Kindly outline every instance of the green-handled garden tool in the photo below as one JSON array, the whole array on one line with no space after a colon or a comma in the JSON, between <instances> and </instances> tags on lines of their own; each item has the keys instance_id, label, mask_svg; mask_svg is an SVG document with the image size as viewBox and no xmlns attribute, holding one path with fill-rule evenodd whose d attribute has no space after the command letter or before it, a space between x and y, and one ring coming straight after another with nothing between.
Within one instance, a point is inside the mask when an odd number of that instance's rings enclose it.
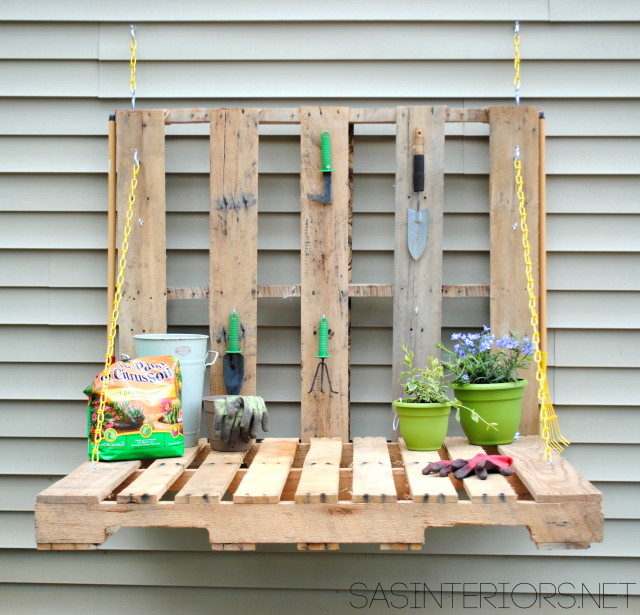
<instances>
[{"instance_id":1,"label":"green-handled garden tool","mask_svg":"<svg viewBox=\"0 0 640 615\"><path fill-rule=\"evenodd\" d=\"M314 390L317 381L319 376L319 388L320 392L324 392L324 384L325 372L329 388L331 393L337 394L338 392L333 389L327 364L325 363L325 359L330 358L328 351L329 325L327 317L323 316L319 319L318 332L318 351L316 356L320 361L317 366L309 393Z\"/></svg>"},{"instance_id":2,"label":"green-handled garden tool","mask_svg":"<svg viewBox=\"0 0 640 615\"><path fill-rule=\"evenodd\" d=\"M329 131L323 131L320 138L321 154L321 169L319 170L323 175L323 194L314 194L308 193L307 196L310 200L321 203L326 204L332 203L332 185L331 174L334 169L332 168L331 141Z\"/></svg>"},{"instance_id":3,"label":"green-handled garden tool","mask_svg":"<svg viewBox=\"0 0 640 615\"><path fill-rule=\"evenodd\" d=\"M244 379L244 357L239 345L239 314L234 310L229 317L229 325L227 333L227 350L223 359L223 379L225 388L228 395L238 395L242 387Z\"/></svg>"}]
</instances>

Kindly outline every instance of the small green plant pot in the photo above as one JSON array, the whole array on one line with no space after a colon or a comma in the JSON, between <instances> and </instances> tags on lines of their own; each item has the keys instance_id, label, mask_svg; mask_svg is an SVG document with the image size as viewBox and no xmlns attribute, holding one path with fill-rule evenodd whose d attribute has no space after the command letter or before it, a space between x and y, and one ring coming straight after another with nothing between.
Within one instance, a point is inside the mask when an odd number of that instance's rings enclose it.
<instances>
[{"instance_id":1,"label":"small green plant pot","mask_svg":"<svg viewBox=\"0 0 640 615\"><path fill-rule=\"evenodd\" d=\"M423 403L414 403L402 400L395 400L393 404L399 419L399 428L406 445L410 450L431 451L441 448L447 433L451 408L449 404Z\"/></svg>"},{"instance_id":2,"label":"small green plant pot","mask_svg":"<svg viewBox=\"0 0 640 615\"><path fill-rule=\"evenodd\" d=\"M460 420L462 428L469 442L476 445L490 445L507 444L512 442L515 434L519 429L522 411L522 400L524 388L528 383L524 378L517 382L490 384L451 385L456 397L463 405L476 411L479 416L489 423L496 423L497 430L489 428L482 421L474 422L469 411L461 407L460 411Z\"/></svg>"}]
</instances>

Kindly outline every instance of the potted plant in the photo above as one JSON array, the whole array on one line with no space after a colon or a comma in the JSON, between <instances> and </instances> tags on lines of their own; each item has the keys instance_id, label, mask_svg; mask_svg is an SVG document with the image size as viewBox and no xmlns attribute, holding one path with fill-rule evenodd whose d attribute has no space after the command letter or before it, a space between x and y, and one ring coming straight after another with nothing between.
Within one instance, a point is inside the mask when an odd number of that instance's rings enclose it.
<instances>
[{"instance_id":1,"label":"potted plant","mask_svg":"<svg viewBox=\"0 0 640 615\"><path fill-rule=\"evenodd\" d=\"M482 333L454 333L451 340L455 342L453 349L446 349L442 344L438 345L448 359L442 363L454 376L450 386L460 401L470 408L486 422L495 424L496 429L491 431L484 430L478 423L464 414L461 419L461 425L470 443L480 445L493 445L511 443L519 428L521 417L523 392L529 381L518 376L518 372L529 364L535 351L535 344L528 338L511 333L497 339L485 325Z\"/></svg>"},{"instance_id":2,"label":"potted plant","mask_svg":"<svg viewBox=\"0 0 640 615\"><path fill-rule=\"evenodd\" d=\"M450 398L447 393L447 385L444 374L444 367L436 357L427 357L427 366L420 368L414 366L414 353L405 346L401 346L405 354L403 362L408 368L400 376L404 397L397 399L393 403L398 419L401 434L409 450L420 450L424 451L437 450L442 446L447 432L451 408L456 407L456 419L459 420L460 409L467 410L471 421L484 422L487 429L494 427L485 421L471 409L463 406L459 400Z\"/></svg>"}]
</instances>

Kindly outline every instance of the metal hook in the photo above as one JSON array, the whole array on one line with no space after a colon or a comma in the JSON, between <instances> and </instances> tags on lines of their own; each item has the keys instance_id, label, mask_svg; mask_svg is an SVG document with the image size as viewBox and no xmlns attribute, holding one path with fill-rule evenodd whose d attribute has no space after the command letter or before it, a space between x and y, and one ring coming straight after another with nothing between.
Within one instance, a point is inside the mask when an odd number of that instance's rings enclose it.
<instances>
[{"instance_id":1,"label":"metal hook","mask_svg":"<svg viewBox=\"0 0 640 615\"><path fill-rule=\"evenodd\" d=\"M519 21L515 21L514 26L514 34L517 35L519 34L520 30L520 26Z\"/></svg>"},{"instance_id":2,"label":"metal hook","mask_svg":"<svg viewBox=\"0 0 640 615\"><path fill-rule=\"evenodd\" d=\"M138 155L138 150L136 147L134 150L133 159L135 165L139 164L140 162Z\"/></svg>"}]
</instances>

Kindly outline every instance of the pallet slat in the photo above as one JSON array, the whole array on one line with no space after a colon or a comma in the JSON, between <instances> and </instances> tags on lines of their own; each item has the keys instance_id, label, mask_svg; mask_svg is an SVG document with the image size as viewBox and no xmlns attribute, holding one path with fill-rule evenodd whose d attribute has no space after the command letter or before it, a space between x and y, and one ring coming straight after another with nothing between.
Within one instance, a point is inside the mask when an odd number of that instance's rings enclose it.
<instances>
[{"instance_id":1,"label":"pallet slat","mask_svg":"<svg viewBox=\"0 0 640 615\"><path fill-rule=\"evenodd\" d=\"M444 187L444 134L445 114L444 107L398 107L396 127L395 228L395 244L394 259L395 277L393 311L393 398L401 396L400 373L404 370L402 345L405 345L414 352L416 365L425 365L427 357L434 354L436 344L441 340L442 306L442 258ZM423 255L415 261L409 253L407 233L408 225L408 210L417 208L428 213L428 230L426 246ZM419 205L413 190L413 154L414 132L417 128L424 132L425 190L419 194Z\"/></svg>"},{"instance_id":2,"label":"pallet slat","mask_svg":"<svg viewBox=\"0 0 640 615\"><path fill-rule=\"evenodd\" d=\"M187 503L192 502L199 502L216 503L221 501L233 479L240 467L246 454L245 452L227 452L211 451L186 484L175 496L175 501Z\"/></svg>"},{"instance_id":3,"label":"pallet slat","mask_svg":"<svg viewBox=\"0 0 640 615\"><path fill-rule=\"evenodd\" d=\"M371 284L349 283L348 288L349 297L393 297L394 289L394 284ZM451 284L442 286L442 297L489 297L489 285L481 284ZM257 285L257 298L291 298L300 296L300 284L284 284L282 285ZM207 299L209 295L209 286L196 286L194 287L171 287L167 289L167 299L172 300L197 299Z\"/></svg>"},{"instance_id":4,"label":"pallet slat","mask_svg":"<svg viewBox=\"0 0 640 615\"><path fill-rule=\"evenodd\" d=\"M239 504L249 504L272 503L278 502L294 459L297 445L297 439L284 439L268 438L263 441L258 452L233 496L233 502Z\"/></svg>"},{"instance_id":5,"label":"pallet slat","mask_svg":"<svg viewBox=\"0 0 640 615\"><path fill-rule=\"evenodd\" d=\"M310 447L305 459L297 490L294 498L297 503L327 502L338 502L340 464L342 452L342 442L340 438L311 438Z\"/></svg>"},{"instance_id":6,"label":"pallet slat","mask_svg":"<svg viewBox=\"0 0 640 615\"><path fill-rule=\"evenodd\" d=\"M500 453L514 458L513 466L522 482L537 502L561 502L571 500L586 501L602 501L602 494L564 459L554 453L552 466L548 467L544 457L544 449L542 441L536 436L524 436L519 440L510 444L497 446Z\"/></svg>"},{"instance_id":7,"label":"pallet slat","mask_svg":"<svg viewBox=\"0 0 640 615\"><path fill-rule=\"evenodd\" d=\"M389 503L397 501L397 495L387 443L385 439L380 437L360 437L353 440L353 475L352 498L354 502L376 502Z\"/></svg>"},{"instance_id":8,"label":"pallet slat","mask_svg":"<svg viewBox=\"0 0 640 615\"><path fill-rule=\"evenodd\" d=\"M414 502L458 502L457 490L449 477L442 477L433 474L423 475L422 471L429 463L440 461L441 457L437 451L413 451L408 449L402 437L399 441L400 450L407 476L411 496Z\"/></svg>"},{"instance_id":9,"label":"pallet slat","mask_svg":"<svg viewBox=\"0 0 640 615\"><path fill-rule=\"evenodd\" d=\"M74 470L69 474L46 489L37 496L37 501L45 503L76 503L81 502L96 503L102 500L112 493L115 488L140 467L141 461L105 462L96 463L95 470L93 462L87 461Z\"/></svg>"},{"instance_id":10,"label":"pallet slat","mask_svg":"<svg viewBox=\"0 0 640 615\"><path fill-rule=\"evenodd\" d=\"M516 144L520 147L523 172L534 278L538 284L538 234L539 116L538 110L533 107L489 107L490 129L489 147L490 155L490 325L493 333L498 336L512 332L528 336L532 334L521 239L520 220L516 195L514 160ZM532 383L525 390L520 430L521 434L535 434L538 430L539 419L534 364L521 373Z\"/></svg>"},{"instance_id":11,"label":"pallet slat","mask_svg":"<svg viewBox=\"0 0 640 615\"><path fill-rule=\"evenodd\" d=\"M211 203L210 218L210 261L209 325L212 350L218 351L222 357L227 348L227 331L230 313L234 310L238 311L240 324L240 341L244 357L244 382L241 393L254 396L256 391L257 283L258 163L258 109L229 109L212 111L210 129L210 155L211 163L210 186ZM212 394L226 394L223 379L223 361L219 360L210 370Z\"/></svg>"},{"instance_id":12,"label":"pallet slat","mask_svg":"<svg viewBox=\"0 0 640 615\"><path fill-rule=\"evenodd\" d=\"M127 271L125 276L119 322L119 352L135 357L133 335L143 333L165 333L167 325L166 304L166 238L165 157L164 113L160 110L144 111L120 111L116 113L117 147L116 163L117 171L117 194L118 246L122 235L129 191L133 160L133 150L137 147L140 160L140 170L129 245Z\"/></svg>"},{"instance_id":13,"label":"pallet slat","mask_svg":"<svg viewBox=\"0 0 640 615\"><path fill-rule=\"evenodd\" d=\"M117 502L121 504L130 503L154 503L158 502L175 480L194 459L199 451L199 446L185 449L185 454L180 457L157 459L137 478L117 495Z\"/></svg>"},{"instance_id":14,"label":"pallet slat","mask_svg":"<svg viewBox=\"0 0 640 615\"><path fill-rule=\"evenodd\" d=\"M349 352L348 348L349 308L348 290L350 259L349 232L349 142L348 109L341 107L301 107L301 286L301 397L304 401L301 407L301 439L306 442L312 437L339 437L346 441L349 437ZM325 379L324 392L317 387L310 391L318 363L317 352L317 331L319 319L325 315L329 321L329 353L332 357L326 361L335 393L331 393ZM333 169L331 174L333 203L323 204L308 199L307 193L322 194L323 188L320 154L320 136L323 131L330 131Z\"/></svg>"},{"instance_id":15,"label":"pallet slat","mask_svg":"<svg viewBox=\"0 0 640 615\"><path fill-rule=\"evenodd\" d=\"M349 122L355 124L393 124L396 120L395 108L349 108ZM213 109L204 108L189 108L187 109L167 109L163 110L166 124L209 123ZM263 108L258 110L260 124L300 124L300 110L296 108ZM474 122L485 123L489 122L487 108L445 108L446 121L455 123L460 122Z\"/></svg>"},{"instance_id":16,"label":"pallet slat","mask_svg":"<svg viewBox=\"0 0 640 615\"><path fill-rule=\"evenodd\" d=\"M471 501L479 501L483 502L498 501L502 502L513 501L517 500L517 495L505 477L499 474L489 474L486 480L481 480L474 475L463 480L463 486ZM459 459L470 459L476 455L485 452L483 448L479 446L469 444L466 438L462 437L450 437L445 439L445 446L452 460Z\"/></svg>"}]
</instances>

